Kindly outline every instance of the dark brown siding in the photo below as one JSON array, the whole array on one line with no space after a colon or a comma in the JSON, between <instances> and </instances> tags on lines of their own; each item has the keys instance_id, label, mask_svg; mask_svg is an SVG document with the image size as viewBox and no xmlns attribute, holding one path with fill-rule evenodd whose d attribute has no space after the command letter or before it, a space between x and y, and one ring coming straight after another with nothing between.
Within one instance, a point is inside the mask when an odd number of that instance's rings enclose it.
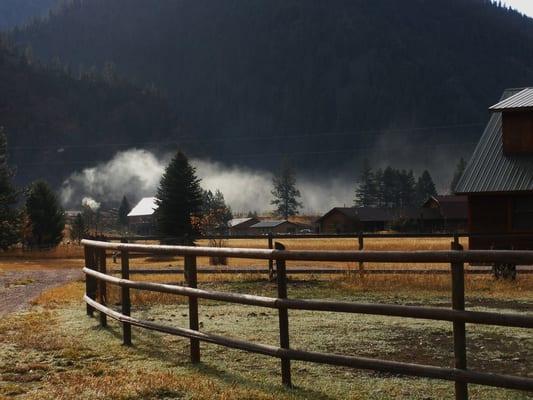
<instances>
[{"instance_id":1,"label":"dark brown siding","mask_svg":"<svg viewBox=\"0 0 533 400\"><path fill-rule=\"evenodd\" d=\"M524 211L524 208L517 209L518 204L522 205L530 201L533 202L533 194L510 194L495 194L473 195L469 195L469 231L472 233L478 233L491 236L481 237L472 237L470 240L470 249L533 249L533 224L517 224L517 219L531 218L526 213L518 214L517 211Z\"/></svg>"},{"instance_id":2,"label":"dark brown siding","mask_svg":"<svg viewBox=\"0 0 533 400\"><path fill-rule=\"evenodd\" d=\"M520 154L533 154L533 112L530 111L526 112L511 112L503 113L502 119L503 129L503 150L505 155Z\"/></svg>"},{"instance_id":3,"label":"dark brown siding","mask_svg":"<svg viewBox=\"0 0 533 400\"><path fill-rule=\"evenodd\" d=\"M323 218L320 223L320 233L328 233L332 234L339 233L351 233L358 232L361 228L361 224L348 217L342 213L338 211L334 211L328 215Z\"/></svg>"}]
</instances>

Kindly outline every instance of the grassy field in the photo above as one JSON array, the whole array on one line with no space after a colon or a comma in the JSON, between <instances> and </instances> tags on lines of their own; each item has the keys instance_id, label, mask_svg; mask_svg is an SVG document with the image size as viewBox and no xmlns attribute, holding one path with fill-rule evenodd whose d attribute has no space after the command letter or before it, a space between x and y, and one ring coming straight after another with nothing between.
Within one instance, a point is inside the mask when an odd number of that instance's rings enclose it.
<instances>
[{"instance_id":1,"label":"grassy field","mask_svg":"<svg viewBox=\"0 0 533 400\"><path fill-rule=\"evenodd\" d=\"M287 390L280 385L279 360L202 343L202 363L196 367L188 362L189 340L133 328L133 348L122 347L120 325L111 320L107 329L98 328L98 318L87 318L81 298L84 290L83 282L75 282L44 292L29 311L10 315L0 320L0 399L267 399L453 399L453 383L294 362L292 368L295 389ZM410 319L295 311L290 311L291 348L322 351L452 367L453 360L451 323ZM357 276L310 276L290 280L289 297L336 299L351 301L450 307L450 276L367 276L363 281ZM477 370L533 377L533 335L528 330L467 325L469 367ZM200 301L201 330L273 345L278 343L278 322L275 310L205 301ZM533 276L520 276L517 282L494 281L490 276L467 276L467 309L533 314ZM173 326L188 326L187 301L181 297L132 291L133 316ZM201 275L199 286L207 289L275 296L276 287L263 277L246 275ZM532 394L471 385L471 399L531 399ZM450 240L413 241L389 240L390 249L448 248ZM288 248L350 248L354 241L323 242L298 240L289 242ZM166 259L134 259L133 266L164 266L182 264L182 258ZM182 276L168 274L135 279L181 282ZM115 306L119 303L118 290L110 288L108 303ZM260 243L240 241L229 246L254 247ZM230 265L238 265L242 260L230 260ZM40 268L46 268L50 265L47 259ZM33 261L32 268L38 267L40 261ZM383 246L369 241L369 246ZM0 266L9 269L3 261Z\"/></svg>"}]
</instances>

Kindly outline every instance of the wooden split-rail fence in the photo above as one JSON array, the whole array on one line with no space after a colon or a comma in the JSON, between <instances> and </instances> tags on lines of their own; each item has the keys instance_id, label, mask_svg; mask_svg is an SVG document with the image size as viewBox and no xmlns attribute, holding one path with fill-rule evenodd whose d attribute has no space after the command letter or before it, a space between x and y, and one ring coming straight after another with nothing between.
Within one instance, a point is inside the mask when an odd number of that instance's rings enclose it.
<instances>
[{"instance_id":1,"label":"wooden split-rail fence","mask_svg":"<svg viewBox=\"0 0 533 400\"><path fill-rule=\"evenodd\" d=\"M468 384L474 384L529 391L533 391L533 378L474 371L467 367L466 323L533 329L533 315L472 311L465 310L465 296L464 263L500 263L533 264L533 251L493 250L464 251L455 241L451 251L289 251L276 242L273 249L250 249L128 244L84 240L85 255L86 292L84 299L87 304L87 314L92 316L97 310L101 326L107 326L107 316L122 323L124 345L131 345L131 327L134 326L190 339L190 357L193 364L201 361L200 342L206 342L273 357L280 359L282 383L288 387L292 386L291 373L291 361L296 360L412 376L454 381L455 387L455 399L468 399ZM443 321L453 323L454 368L391 361L382 359L299 350L290 347L289 324L289 310L306 310L310 311L377 315ZM448 264L451 270L451 309L437 307L370 304L340 301L293 299L288 296L286 261L417 263L439 263ZM199 331L198 298L277 309L279 316L279 346L265 345ZM268 260L275 264L275 277L277 284L277 298L197 289L197 257L226 257ZM189 297L189 327L171 327L131 316L130 289L172 294ZM129 254L140 253L147 255L175 255L184 257L184 273L187 286L181 286L130 280ZM121 311L114 310L107 305L107 284L119 286L121 290ZM107 274L107 252L119 252L121 263L121 278Z\"/></svg>"}]
</instances>

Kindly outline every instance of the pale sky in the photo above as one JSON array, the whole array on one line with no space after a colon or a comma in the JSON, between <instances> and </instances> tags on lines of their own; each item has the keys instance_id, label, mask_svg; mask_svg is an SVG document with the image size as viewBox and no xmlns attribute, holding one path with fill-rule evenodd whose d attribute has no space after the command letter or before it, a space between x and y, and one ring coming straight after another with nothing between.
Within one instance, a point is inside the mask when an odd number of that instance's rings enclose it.
<instances>
[{"instance_id":1,"label":"pale sky","mask_svg":"<svg viewBox=\"0 0 533 400\"><path fill-rule=\"evenodd\" d=\"M510 6L518 11L531 17L533 17L533 0L503 0L502 2Z\"/></svg>"}]
</instances>

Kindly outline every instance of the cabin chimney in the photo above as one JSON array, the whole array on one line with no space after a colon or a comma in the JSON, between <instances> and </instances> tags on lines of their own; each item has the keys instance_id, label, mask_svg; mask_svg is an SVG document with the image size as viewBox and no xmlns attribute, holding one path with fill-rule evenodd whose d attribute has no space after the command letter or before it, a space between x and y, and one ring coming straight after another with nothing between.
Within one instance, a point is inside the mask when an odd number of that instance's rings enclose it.
<instances>
[{"instance_id":1,"label":"cabin chimney","mask_svg":"<svg viewBox=\"0 0 533 400\"><path fill-rule=\"evenodd\" d=\"M502 116L502 131L503 151L505 155L533 155L533 88L529 88L518 92L490 108L492 112L501 112Z\"/></svg>"}]
</instances>

